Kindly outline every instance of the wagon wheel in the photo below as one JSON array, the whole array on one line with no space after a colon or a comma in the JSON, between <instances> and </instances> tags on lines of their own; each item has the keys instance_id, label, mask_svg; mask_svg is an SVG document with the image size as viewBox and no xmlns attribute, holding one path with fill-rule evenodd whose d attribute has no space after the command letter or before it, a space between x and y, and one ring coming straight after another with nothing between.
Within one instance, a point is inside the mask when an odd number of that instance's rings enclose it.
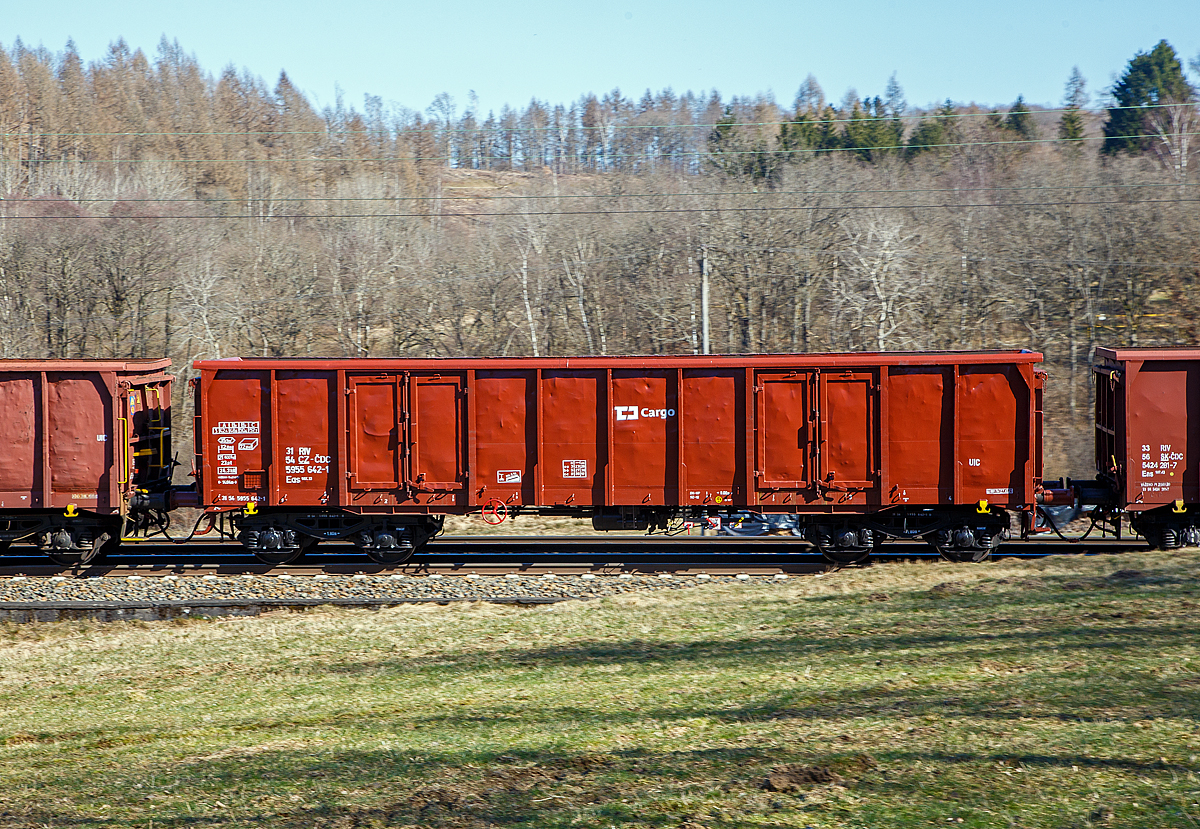
<instances>
[{"instance_id":1,"label":"wagon wheel","mask_svg":"<svg viewBox=\"0 0 1200 829\"><path fill-rule=\"evenodd\" d=\"M988 560L994 551L990 548L970 548L966 549L942 547L930 543L945 560L955 563L978 563Z\"/></svg>"},{"instance_id":2,"label":"wagon wheel","mask_svg":"<svg viewBox=\"0 0 1200 829\"><path fill-rule=\"evenodd\" d=\"M827 560L840 566L859 564L869 559L873 552L873 548L840 548L829 546L817 545L820 552Z\"/></svg>"},{"instance_id":3,"label":"wagon wheel","mask_svg":"<svg viewBox=\"0 0 1200 829\"><path fill-rule=\"evenodd\" d=\"M303 555L304 551L303 546L292 549L268 550L254 550L254 556L262 562L273 566L289 564L295 562Z\"/></svg>"},{"instance_id":4,"label":"wagon wheel","mask_svg":"<svg viewBox=\"0 0 1200 829\"><path fill-rule=\"evenodd\" d=\"M66 567L83 566L98 562L118 548L121 542L121 536L120 527L109 527L95 535L92 545L89 549L74 549L70 550L50 549L45 551L50 560L57 565Z\"/></svg>"},{"instance_id":5,"label":"wagon wheel","mask_svg":"<svg viewBox=\"0 0 1200 829\"><path fill-rule=\"evenodd\" d=\"M48 557L54 564L65 567L71 567L81 564L82 551L53 551L46 553Z\"/></svg>"},{"instance_id":6,"label":"wagon wheel","mask_svg":"<svg viewBox=\"0 0 1200 829\"><path fill-rule=\"evenodd\" d=\"M393 566L405 563L416 553L416 547L403 547L383 549L365 548L357 547L356 551L364 554L376 563L387 566Z\"/></svg>"}]
</instances>

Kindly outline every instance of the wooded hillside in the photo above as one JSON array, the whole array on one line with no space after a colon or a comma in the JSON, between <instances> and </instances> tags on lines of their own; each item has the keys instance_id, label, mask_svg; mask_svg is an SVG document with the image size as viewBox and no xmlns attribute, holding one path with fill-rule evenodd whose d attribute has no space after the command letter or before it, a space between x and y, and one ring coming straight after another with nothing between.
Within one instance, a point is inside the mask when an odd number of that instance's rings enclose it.
<instances>
[{"instance_id":1,"label":"wooded hillside","mask_svg":"<svg viewBox=\"0 0 1200 829\"><path fill-rule=\"evenodd\" d=\"M183 375L192 360L237 354L375 356L700 352L702 270L710 271L713 352L1022 348L1045 351L1052 374L1049 420L1057 429L1047 467L1084 475L1090 437L1089 361L1095 346L1200 343L1200 309L1192 298L1200 273L1195 94L1166 43L1131 61L1122 80L1152 79L1115 90L1112 112L1088 110L1082 77L1072 77L1062 111L1032 112L1021 100L1003 112L951 104L926 114L908 108L894 79L883 96L829 103L813 77L804 82L793 106L707 94L586 95L570 106L540 103L484 115L440 95L424 115L369 99L362 113L342 104L318 113L283 75L273 88L232 68L214 78L176 45L164 42L153 59L118 42L103 60L85 65L71 47L58 54L16 46L0 56L0 357L172 357Z\"/></svg>"}]
</instances>

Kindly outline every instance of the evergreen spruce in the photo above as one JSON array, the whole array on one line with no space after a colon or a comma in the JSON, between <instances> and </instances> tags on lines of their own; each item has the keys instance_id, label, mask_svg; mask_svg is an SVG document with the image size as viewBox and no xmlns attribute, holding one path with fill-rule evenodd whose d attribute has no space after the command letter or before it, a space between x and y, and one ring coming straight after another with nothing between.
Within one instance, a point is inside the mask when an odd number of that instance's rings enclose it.
<instances>
[{"instance_id":1,"label":"evergreen spruce","mask_svg":"<svg viewBox=\"0 0 1200 829\"><path fill-rule=\"evenodd\" d=\"M1064 101L1064 110L1060 118L1058 128L1058 139L1069 142L1079 142L1083 140L1085 127L1082 111L1088 101L1088 96L1086 92L1086 82L1077 66L1075 66L1067 83Z\"/></svg>"},{"instance_id":2,"label":"evergreen spruce","mask_svg":"<svg viewBox=\"0 0 1200 829\"><path fill-rule=\"evenodd\" d=\"M1012 134L1017 140L1028 141L1035 141L1038 137L1038 131L1032 115L1030 111L1023 101L1023 96L1019 96L1003 122L1003 128Z\"/></svg>"},{"instance_id":3,"label":"evergreen spruce","mask_svg":"<svg viewBox=\"0 0 1200 829\"><path fill-rule=\"evenodd\" d=\"M954 119L956 114L953 102L947 99L932 118L923 118L910 137L905 150L906 157L910 159L927 152L940 151L947 145L959 143L959 131Z\"/></svg>"},{"instance_id":4,"label":"evergreen spruce","mask_svg":"<svg viewBox=\"0 0 1200 829\"><path fill-rule=\"evenodd\" d=\"M1148 53L1137 53L1129 63L1125 72L1111 90L1116 106L1109 108L1109 118L1104 127L1105 139L1102 152L1111 155L1121 152L1138 153L1146 151L1151 146L1147 136L1146 119L1149 107L1165 103L1185 101L1190 94L1190 88L1184 76L1181 64L1175 50L1163 39Z\"/></svg>"}]
</instances>

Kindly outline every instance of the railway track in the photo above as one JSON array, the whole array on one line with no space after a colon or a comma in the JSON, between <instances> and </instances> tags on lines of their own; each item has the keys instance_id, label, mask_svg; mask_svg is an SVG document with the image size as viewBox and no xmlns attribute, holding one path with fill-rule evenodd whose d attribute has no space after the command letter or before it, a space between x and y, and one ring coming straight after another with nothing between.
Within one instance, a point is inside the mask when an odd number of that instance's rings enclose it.
<instances>
[{"instance_id":1,"label":"railway track","mask_svg":"<svg viewBox=\"0 0 1200 829\"><path fill-rule=\"evenodd\" d=\"M437 540L407 564L391 567L375 564L345 545L327 545L295 564L271 566L258 561L235 544L208 541L187 545L142 542L123 548L119 557L79 568L60 567L35 554L0 558L0 621L23 622L75 620L110 621L257 615L268 611L300 611L319 606L376 609L406 604L472 602L537 605L610 596L631 590L668 590L709 580L761 584L793 576L816 575L835 569L809 545L790 537L744 538L714 537L669 538L611 537L450 537ZM1117 553L1146 548L1144 544L1106 539L1074 545L1057 540L1001 547L998 557ZM922 543L896 543L877 559L937 559Z\"/></svg>"},{"instance_id":2,"label":"railway track","mask_svg":"<svg viewBox=\"0 0 1200 829\"><path fill-rule=\"evenodd\" d=\"M400 566L379 565L354 552L349 545L326 544L289 566L264 564L232 542L194 541L186 545L149 541L128 543L119 554L86 566L72 567L53 564L30 547L26 556L18 545L0 559L0 576L96 578L129 576L288 575L294 576L380 574L465 576L518 574L527 575L613 575L624 573L691 575L746 575L803 574L827 571L834 566L800 539L780 536L752 538L727 537L566 536L544 537L459 536L434 539L423 552ZM1062 554L1111 554L1145 549L1145 542L1107 538L1073 544L1054 539L1000 545L995 557L1037 557ZM921 542L898 542L886 545L875 560L937 559L937 555Z\"/></svg>"}]
</instances>

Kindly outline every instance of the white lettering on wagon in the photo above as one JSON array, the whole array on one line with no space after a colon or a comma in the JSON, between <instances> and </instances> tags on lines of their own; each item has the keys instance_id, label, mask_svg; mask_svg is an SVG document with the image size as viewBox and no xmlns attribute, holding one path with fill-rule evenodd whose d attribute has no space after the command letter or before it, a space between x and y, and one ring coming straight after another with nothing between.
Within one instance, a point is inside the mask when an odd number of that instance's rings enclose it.
<instances>
[{"instance_id":1,"label":"white lettering on wagon","mask_svg":"<svg viewBox=\"0 0 1200 829\"><path fill-rule=\"evenodd\" d=\"M313 452L310 446L287 446L284 452L285 474L285 484L300 484L312 482L317 475L328 475L330 468L331 459L329 455Z\"/></svg>"},{"instance_id":2,"label":"white lettering on wagon","mask_svg":"<svg viewBox=\"0 0 1200 829\"><path fill-rule=\"evenodd\" d=\"M619 421L626 421L642 419L665 419L676 416L676 410L672 408L663 408L657 409L648 407L628 406L614 406L614 420Z\"/></svg>"},{"instance_id":3,"label":"white lettering on wagon","mask_svg":"<svg viewBox=\"0 0 1200 829\"><path fill-rule=\"evenodd\" d=\"M260 434L260 422L254 421L246 421L234 422L223 421L216 424L212 427L212 435L256 435Z\"/></svg>"},{"instance_id":4,"label":"white lettering on wagon","mask_svg":"<svg viewBox=\"0 0 1200 829\"><path fill-rule=\"evenodd\" d=\"M1159 444L1157 457L1153 456L1151 444L1142 444L1141 449L1141 488L1143 493L1169 492L1176 483L1170 479L1174 478L1177 470L1185 458L1183 452L1173 451L1173 444Z\"/></svg>"},{"instance_id":5,"label":"white lettering on wagon","mask_svg":"<svg viewBox=\"0 0 1200 829\"><path fill-rule=\"evenodd\" d=\"M260 423L245 421L238 422L224 421L212 426L212 433L217 436L217 458L216 481L218 486L237 487L239 482L239 474L238 451L252 451L259 448L259 437L235 437L242 435L257 435L260 431ZM247 464L253 469L256 464L252 461Z\"/></svg>"},{"instance_id":6,"label":"white lettering on wagon","mask_svg":"<svg viewBox=\"0 0 1200 829\"><path fill-rule=\"evenodd\" d=\"M584 479L588 478L588 463L586 459L562 460L563 479Z\"/></svg>"}]
</instances>

